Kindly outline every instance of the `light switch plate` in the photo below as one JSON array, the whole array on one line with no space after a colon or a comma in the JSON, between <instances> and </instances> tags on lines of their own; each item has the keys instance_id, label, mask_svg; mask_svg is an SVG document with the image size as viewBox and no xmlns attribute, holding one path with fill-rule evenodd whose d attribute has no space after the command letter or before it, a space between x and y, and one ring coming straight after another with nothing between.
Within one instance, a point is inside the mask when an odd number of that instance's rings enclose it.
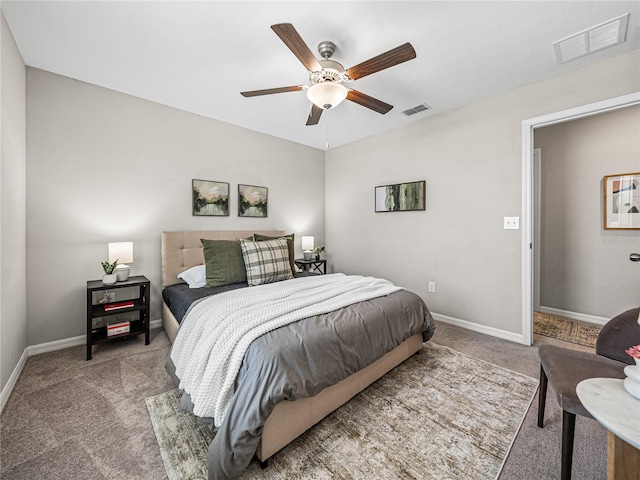
<instances>
[{"instance_id":1,"label":"light switch plate","mask_svg":"<svg viewBox=\"0 0 640 480\"><path fill-rule=\"evenodd\" d=\"M504 229L514 229L518 230L519 228L519 217L504 217Z\"/></svg>"}]
</instances>

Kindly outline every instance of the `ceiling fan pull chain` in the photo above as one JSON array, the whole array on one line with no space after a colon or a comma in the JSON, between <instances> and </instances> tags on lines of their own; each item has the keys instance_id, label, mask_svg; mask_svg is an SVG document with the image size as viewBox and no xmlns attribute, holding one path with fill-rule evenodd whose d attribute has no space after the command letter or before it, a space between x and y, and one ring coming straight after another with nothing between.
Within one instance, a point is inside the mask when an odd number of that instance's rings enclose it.
<instances>
[{"instance_id":1,"label":"ceiling fan pull chain","mask_svg":"<svg viewBox=\"0 0 640 480\"><path fill-rule=\"evenodd\" d=\"M330 148L329 139L329 126L327 122L326 131L326 149L328 150Z\"/></svg>"}]
</instances>

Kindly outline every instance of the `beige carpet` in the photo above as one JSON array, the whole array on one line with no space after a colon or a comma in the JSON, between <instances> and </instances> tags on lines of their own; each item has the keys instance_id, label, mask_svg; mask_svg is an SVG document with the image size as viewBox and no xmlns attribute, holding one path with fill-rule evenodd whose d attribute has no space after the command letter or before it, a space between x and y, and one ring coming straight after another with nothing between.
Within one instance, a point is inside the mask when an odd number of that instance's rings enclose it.
<instances>
[{"instance_id":1,"label":"beige carpet","mask_svg":"<svg viewBox=\"0 0 640 480\"><path fill-rule=\"evenodd\" d=\"M601 325L567 319L563 317L540 313L541 312L534 312L534 321L533 328L534 334L536 334L561 340L589 347L595 347L597 337L602 327Z\"/></svg>"},{"instance_id":2,"label":"beige carpet","mask_svg":"<svg viewBox=\"0 0 640 480\"><path fill-rule=\"evenodd\" d=\"M151 329L151 345L145 346L143 336L94 346L94 360L87 362L83 345L29 357L0 417L0 479L5 480L60 479L69 480L99 480L116 479L139 480L164 480L168 479L145 399L173 389L173 384L163 367L169 351L169 343L162 329ZM532 403L504 464L499 480L548 480L560 477L562 412L553 395L547 397L545 428L537 428L537 401ZM436 321L437 329L432 341L466 354L535 378L539 376L538 344L543 337L536 335L531 347ZM576 419L573 478L581 480L604 480L607 476L607 431L597 421L580 416ZM572 347L588 348L568 343Z\"/></svg>"},{"instance_id":3,"label":"beige carpet","mask_svg":"<svg viewBox=\"0 0 640 480\"><path fill-rule=\"evenodd\" d=\"M429 341L420 355L412 357L326 418L272 458L267 470L261 470L255 458L242 478L252 479L336 478L341 479L493 479L497 477L536 390L538 380L467 356ZM206 479L206 453L212 434L191 415L179 410L179 394L175 390L147 399L147 405L169 479Z\"/></svg>"}]
</instances>

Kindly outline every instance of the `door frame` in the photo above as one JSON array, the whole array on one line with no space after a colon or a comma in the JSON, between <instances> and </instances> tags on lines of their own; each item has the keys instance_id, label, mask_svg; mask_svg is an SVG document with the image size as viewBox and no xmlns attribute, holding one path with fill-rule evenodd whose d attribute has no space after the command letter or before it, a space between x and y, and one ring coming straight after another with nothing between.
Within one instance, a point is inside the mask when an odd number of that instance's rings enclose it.
<instances>
[{"instance_id":1,"label":"door frame","mask_svg":"<svg viewBox=\"0 0 640 480\"><path fill-rule=\"evenodd\" d=\"M534 248L539 248L536 238L537 232L534 223L535 200L534 195L534 174L533 149L534 129L561 123L627 107L640 104L640 92L634 93L557 112L524 120L522 124L522 220L521 224L522 254L522 344L531 346L533 342L533 327L534 295L533 289L534 281Z\"/></svg>"},{"instance_id":2,"label":"door frame","mask_svg":"<svg viewBox=\"0 0 640 480\"><path fill-rule=\"evenodd\" d=\"M542 183L541 179L542 169L541 167L542 153L540 148L534 148L532 153L533 185L533 201L535 202L533 206L533 231L532 236L534 237L532 253L534 265L533 276L533 311L539 311L540 305L540 292L541 258L539 245L541 245L541 191Z\"/></svg>"}]
</instances>

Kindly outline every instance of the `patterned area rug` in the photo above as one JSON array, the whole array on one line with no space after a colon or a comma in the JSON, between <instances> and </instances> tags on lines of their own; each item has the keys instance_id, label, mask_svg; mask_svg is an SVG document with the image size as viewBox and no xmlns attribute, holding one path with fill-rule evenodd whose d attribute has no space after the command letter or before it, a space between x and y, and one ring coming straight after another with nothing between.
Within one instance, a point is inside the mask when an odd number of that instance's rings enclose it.
<instances>
[{"instance_id":1,"label":"patterned area rug","mask_svg":"<svg viewBox=\"0 0 640 480\"><path fill-rule=\"evenodd\" d=\"M512 443L536 391L537 380L464 355L448 348L429 342L420 354L412 357L366 389L268 460L270 466L263 471L255 458L241 479L300 479L304 478L361 479L495 479L499 474ZM148 399L147 404L169 479L206 479L206 454L208 445L213 435L190 414L179 410L179 395L177 389Z\"/></svg>"},{"instance_id":2,"label":"patterned area rug","mask_svg":"<svg viewBox=\"0 0 640 480\"><path fill-rule=\"evenodd\" d=\"M534 334L536 334L561 340L589 347L595 348L596 340L602 326L600 325L572 320L557 316L534 312L534 321L533 328Z\"/></svg>"}]
</instances>

